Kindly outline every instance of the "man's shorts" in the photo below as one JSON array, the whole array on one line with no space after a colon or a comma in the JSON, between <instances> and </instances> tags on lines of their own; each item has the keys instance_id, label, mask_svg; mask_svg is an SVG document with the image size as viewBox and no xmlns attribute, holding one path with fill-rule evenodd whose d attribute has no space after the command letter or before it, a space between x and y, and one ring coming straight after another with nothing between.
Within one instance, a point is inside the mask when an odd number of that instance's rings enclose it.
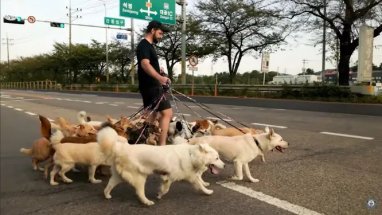
<instances>
[{"instance_id":1,"label":"man's shorts","mask_svg":"<svg viewBox=\"0 0 382 215\"><path fill-rule=\"evenodd\" d=\"M156 106L156 105L163 93L163 89L161 87L159 88L150 88L142 90L140 90L141 95L143 99L143 103L145 108L151 105L152 106L148 109L150 110L154 109ZM158 112L168 109L172 108L171 107L170 101L166 97L162 99L157 109L155 110Z\"/></svg>"}]
</instances>

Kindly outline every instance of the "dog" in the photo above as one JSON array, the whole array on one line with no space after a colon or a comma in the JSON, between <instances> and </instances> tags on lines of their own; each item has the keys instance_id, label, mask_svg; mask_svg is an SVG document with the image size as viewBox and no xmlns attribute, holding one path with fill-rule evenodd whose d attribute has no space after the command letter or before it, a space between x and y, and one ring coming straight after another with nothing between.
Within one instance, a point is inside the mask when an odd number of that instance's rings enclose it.
<instances>
[{"instance_id":1,"label":"dog","mask_svg":"<svg viewBox=\"0 0 382 215\"><path fill-rule=\"evenodd\" d=\"M173 143L176 142L175 139L178 136L183 137L181 138L189 139L193 137L192 129L191 128L191 124L184 120L180 120L172 119L175 121L170 122L169 127L168 134L168 138L169 142Z\"/></svg>"},{"instance_id":2,"label":"dog","mask_svg":"<svg viewBox=\"0 0 382 215\"><path fill-rule=\"evenodd\" d=\"M289 143L283 140L283 139L279 134L275 133L273 129L266 127L264 133L258 134L254 136L249 133L239 136L227 137L229 136L206 136L194 138L190 139L188 143L191 144L196 144L207 143L213 148L225 159L234 163L234 174L230 179L237 180L243 180L243 169L246 176L251 182L259 182L259 180L252 177L248 164L258 156L262 156L263 163L265 162L264 155L265 152L275 149L279 150L281 153L286 147L288 149Z\"/></svg>"},{"instance_id":3,"label":"dog","mask_svg":"<svg viewBox=\"0 0 382 215\"><path fill-rule=\"evenodd\" d=\"M194 185L195 188L200 190L207 195L211 195L213 191L206 188L199 179L200 171L204 171L206 167L210 168L213 173L217 173L217 168L224 168L224 164L220 159L217 151L206 144L194 145L185 144L179 145L152 146L143 144L135 145L123 144L115 142L116 132L113 130L105 128L99 134L100 145L114 145L112 152L113 162L111 168L112 174L104 191L105 199L113 198L110 194L113 188L124 180L133 186L140 201L147 206L155 204L145 196L145 183L148 176L155 173L160 175L162 182L157 198L160 199L168 192L170 187L173 182L181 180L185 180Z\"/></svg>"},{"instance_id":4,"label":"dog","mask_svg":"<svg viewBox=\"0 0 382 215\"><path fill-rule=\"evenodd\" d=\"M62 117L58 117L55 121L58 125L59 126L55 125L54 127L62 131L65 137L66 136L79 136L79 137L83 136L87 136L90 134L95 134L98 132L97 131L93 126L86 124L82 124L78 125L70 124L66 119Z\"/></svg>"},{"instance_id":5,"label":"dog","mask_svg":"<svg viewBox=\"0 0 382 215\"><path fill-rule=\"evenodd\" d=\"M64 174L72 169L76 164L81 164L89 166L88 172L89 176L89 181L92 183L101 183L102 181L94 177L96 169L99 165L103 165L110 166L111 162L109 155L111 147L105 147L97 142L92 142L85 144L69 143L61 144L61 140L64 138L64 134L58 130L52 134L50 140L55 151L53 158L54 166L50 174L50 185L58 185L58 182L55 181L55 176L58 172L61 177L65 183L72 183L73 181ZM117 135L117 139L127 142L126 138Z\"/></svg>"},{"instance_id":6,"label":"dog","mask_svg":"<svg viewBox=\"0 0 382 215\"><path fill-rule=\"evenodd\" d=\"M194 137L202 136L206 135L210 135L212 134L212 130L217 129L221 129L226 128L226 126L222 124L218 123L218 120L214 120L200 119L202 120L197 120L193 122L190 123L191 125L193 136Z\"/></svg>"},{"instance_id":7,"label":"dog","mask_svg":"<svg viewBox=\"0 0 382 215\"><path fill-rule=\"evenodd\" d=\"M89 125L96 129L99 129L101 126L103 122L99 121L93 121L92 122L91 117L87 116L87 115L86 111L79 111L77 114L77 119L79 124L84 125L84 124Z\"/></svg>"},{"instance_id":8,"label":"dog","mask_svg":"<svg viewBox=\"0 0 382 215\"><path fill-rule=\"evenodd\" d=\"M242 135L246 133L251 133L249 134L255 135L261 133L263 133L263 131L258 129L253 128L241 127L239 129L234 127L222 128L218 129L214 127L212 127L211 132L212 135L221 136L237 136Z\"/></svg>"},{"instance_id":9,"label":"dog","mask_svg":"<svg viewBox=\"0 0 382 215\"><path fill-rule=\"evenodd\" d=\"M32 159L32 166L34 170L37 170L44 171L45 168L39 167L39 163L49 160L52 156L54 152L54 151L50 144L49 140L51 133L51 125L49 121L46 117L39 115L40 125L40 129L41 137L33 142L32 146L30 149L24 148L20 148L20 152L31 157Z\"/></svg>"}]
</instances>

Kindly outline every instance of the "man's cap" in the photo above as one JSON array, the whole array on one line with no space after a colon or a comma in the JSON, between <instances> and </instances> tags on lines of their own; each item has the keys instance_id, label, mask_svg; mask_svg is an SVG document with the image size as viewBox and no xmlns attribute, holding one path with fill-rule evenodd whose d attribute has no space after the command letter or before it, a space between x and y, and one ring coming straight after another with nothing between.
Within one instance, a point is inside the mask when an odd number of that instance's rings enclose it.
<instances>
[{"instance_id":1,"label":"man's cap","mask_svg":"<svg viewBox=\"0 0 382 215\"><path fill-rule=\"evenodd\" d=\"M171 30L166 26L161 23L161 22L154 20L150 22L149 23L147 27L146 32L149 32L153 29L159 29L163 31L164 32L168 32Z\"/></svg>"}]
</instances>

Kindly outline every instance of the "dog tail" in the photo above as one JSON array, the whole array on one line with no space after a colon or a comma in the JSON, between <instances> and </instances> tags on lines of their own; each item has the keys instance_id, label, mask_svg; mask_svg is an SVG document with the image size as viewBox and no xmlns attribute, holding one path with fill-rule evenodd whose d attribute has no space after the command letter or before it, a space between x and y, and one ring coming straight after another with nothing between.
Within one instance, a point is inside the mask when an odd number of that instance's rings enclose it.
<instances>
[{"instance_id":1,"label":"dog tail","mask_svg":"<svg viewBox=\"0 0 382 215\"><path fill-rule=\"evenodd\" d=\"M51 134L51 124L49 120L45 117L41 115L39 115L39 119L41 124L40 129L40 130L42 137L44 137L48 139L50 138Z\"/></svg>"},{"instance_id":2,"label":"dog tail","mask_svg":"<svg viewBox=\"0 0 382 215\"><path fill-rule=\"evenodd\" d=\"M58 130L56 130L52 135L50 138L50 141L54 149L55 145L60 144L62 139L64 138L64 133L63 135L62 131Z\"/></svg>"},{"instance_id":3,"label":"dog tail","mask_svg":"<svg viewBox=\"0 0 382 215\"><path fill-rule=\"evenodd\" d=\"M119 139L119 137L117 133L113 128L106 126L100 130L97 134L97 141L100 145L101 149L102 152L108 155L109 154L114 150L114 145Z\"/></svg>"},{"instance_id":4,"label":"dog tail","mask_svg":"<svg viewBox=\"0 0 382 215\"><path fill-rule=\"evenodd\" d=\"M32 149L20 148L20 152L26 155L27 155L31 156L32 154Z\"/></svg>"}]
</instances>

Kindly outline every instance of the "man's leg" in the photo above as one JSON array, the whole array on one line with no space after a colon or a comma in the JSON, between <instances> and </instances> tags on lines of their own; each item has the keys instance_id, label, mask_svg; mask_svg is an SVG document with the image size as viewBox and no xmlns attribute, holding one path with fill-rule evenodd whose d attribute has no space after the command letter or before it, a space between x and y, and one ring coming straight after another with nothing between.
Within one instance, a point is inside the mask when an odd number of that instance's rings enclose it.
<instances>
[{"instance_id":1,"label":"man's leg","mask_svg":"<svg viewBox=\"0 0 382 215\"><path fill-rule=\"evenodd\" d=\"M160 120L160 126L161 132L159 140L159 145L166 145L167 136L168 134L169 124L173 114L172 108L168 108L170 109L166 109L159 112L161 113Z\"/></svg>"}]
</instances>

